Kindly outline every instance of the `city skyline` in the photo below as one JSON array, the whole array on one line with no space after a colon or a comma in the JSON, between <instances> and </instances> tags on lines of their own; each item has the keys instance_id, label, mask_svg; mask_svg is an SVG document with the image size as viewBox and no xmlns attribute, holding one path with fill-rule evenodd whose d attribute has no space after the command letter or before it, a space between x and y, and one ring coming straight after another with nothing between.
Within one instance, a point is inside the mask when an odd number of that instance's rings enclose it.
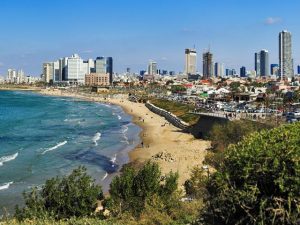
<instances>
[{"instance_id":1,"label":"city skyline","mask_svg":"<svg viewBox=\"0 0 300 225\"><path fill-rule=\"evenodd\" d=\"M214 55L214 61L224 63L226 67L238 69L242 66L254 70L253 54L260 49L267 49L269 53L269 63L279 63L278 54L278 33L285 29L291 32L293 36L293 51L294 66L300 63L300 42L297 41L300 34L297 28L297 9L300 3L296 2L285 4L278 0L272 1L267 0L263 2L257 0L240 3L232 0L211 2L205 1L179 1L174 4L170 0L166 0L158 5L158 1L144 2L130 0L125 2L117 1L104 2L100 3L94 0L69 4L69 1L51 0L51 4L34 0L29 2L4 0L1 6L0 13L2 32L0 39L0 74L5 76L8 68L21 68L29 74L39 76L42 70L41 66L43 62L52 61L65 55L70 55L77 53L84 58L95 58L100 55L111 55L115 61L115 72L124 72L128 66L134 73L146 68L150 58L156 61L161 69L165 69L184 72L184 57L181 50L195 45L200 56L209 47ZM198 71L202 71L202 62L200 57L197 62ZM95 30L95 23L96 19L104 21ZM283 15L283 11L289 11L289 15ZM154 9L150 7L152 4L157 5ZM240 9L247 9L243 14ZM260 3L257 9L255 2Z\"/></svg>"}]
</instances>

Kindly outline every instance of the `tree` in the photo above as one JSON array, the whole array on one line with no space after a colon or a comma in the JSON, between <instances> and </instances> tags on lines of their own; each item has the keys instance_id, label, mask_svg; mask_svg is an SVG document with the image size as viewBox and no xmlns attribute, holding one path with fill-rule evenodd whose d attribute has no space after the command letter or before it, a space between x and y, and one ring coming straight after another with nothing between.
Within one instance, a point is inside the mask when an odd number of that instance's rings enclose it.
<instances>
[{"instance_id":1,"label":"tree","mask_svg":"<svg viewBox=\"0 0 300 225\"><path fill-rule=\"evenodd\" d=\"M81 217L90 215L95 211L97 204L97 200L103 199L103 194L100 186L94 184L94 180L86 174L86 168L80 167L72 171L71 175L60 178L58 177L47 180L41 191L39 192L34 188L28 193L24 193L25 207L21 209L17 206L15 215L18 220L22 220L28 218L39 218L49 216L58 219L74 217Z\"/></svg>"},{"instance_id":2,"label":"tree","mask_svg":"<svg viewBox=\"0 0 300 225\"><path fill-rule=\"evenodd\" d=\"M300 122L295 124L287 125L270 130L266 130L254 133L235 145L231 145L225 152L224 162L218 171L212 175L207 185L208 197L205 198L206 205L201 214L204 224L299 224L300 216Z\"/></svg>"},{"instance_id":3,"label":"tree","mask_svg":"<svg viewBox=\"0 0 300 225\"><path fill-rule=\"evenodd\" d=\"M209 177L208 171L206 171L202 168L198 167L196 167L192 170L190 179L187 180L184 184L185 190L187 195L194 198L198 199L202 199L206 194L207 193L206 189L206 185Z\"/></svg>"},{"instance_id":4,"label":"tree","mask_svg":"<svg viewBox=\"0 0 300 225\"><path fill-rule=\"evenodd\" d=\"M231 84L230 82L230 87L232 92L239 92L240 91L239 86L240 88L240 82L232 82Z\"/></svg>"},{"instance_id":5,"label":"tree","mask_svg":"<svg viewBox=\"0 0 300 225\"><path fill-rule=\"evenodd\" d=\"M125 168L125 169L121 175L114 178L110 185L110 199L106 203L108 208L113 211L114 214L119 215L125 212L129 212L136 216L140 215L140 214L145 208L147 202L152 199L153 196L157 196L163 201L168 201L177 189L178 183L178 173L171 173L166 176L164 181L162 178L160 169L157 163L152 162L148 161L137 173L133 169L129 167Z\"/></svg>"}]
</instances>

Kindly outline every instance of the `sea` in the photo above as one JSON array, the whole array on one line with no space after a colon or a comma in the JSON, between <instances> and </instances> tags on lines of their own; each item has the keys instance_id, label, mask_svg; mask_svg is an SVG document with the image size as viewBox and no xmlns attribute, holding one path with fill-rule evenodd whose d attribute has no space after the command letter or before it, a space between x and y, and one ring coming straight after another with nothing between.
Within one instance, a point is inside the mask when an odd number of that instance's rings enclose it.
<instances>
[{"instance_id":1,"label":"sea","mask_svg":"<svg viewBox=\"0 0 300 225\"><path fill-rule=\"evenodd\" d=\"M140 141L140 128L132 122L132 117L124 112L121 107L114 105L85 101L73 98L47 96L32 92L14 91L0 91L0 216L4 209L12 213L16 204L23 204L22 193L30 191L34 187L41 188L47 179L54 177L67 175L74 169L81 165L86 167L88 174L94 178L96 183L101 184L106 192L113 176L118 173L123 164L129 161L128 152L136 147Z\"/></svg>"}]
</instances>

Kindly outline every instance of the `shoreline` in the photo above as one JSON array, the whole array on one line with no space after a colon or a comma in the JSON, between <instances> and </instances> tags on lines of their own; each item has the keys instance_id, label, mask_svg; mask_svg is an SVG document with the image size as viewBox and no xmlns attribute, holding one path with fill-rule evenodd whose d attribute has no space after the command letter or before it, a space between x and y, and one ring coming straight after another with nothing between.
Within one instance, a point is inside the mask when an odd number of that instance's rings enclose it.
<instances>
[{"instance_id":1,"label":"shoreline","mask_svg":"<svg viewBox=\"0 0 300 225\"><path fill-rule=\"evenodd\" d=\"M142 103L136 103L128 101L126 95L115 95L115 98L106 98L99 96L87 96L82 94L66 92L61 90L52 90L46 89L39 92L41 94L52 96L67 97L71 97L88 101L98 102L106 104L112 104L120 106L126 114L132 115L132 122L141 128L140 136L141 142L137 147L128 152L129 160L128 164L141 164L148 160L152 160L158 163L161 168L163 175L171 171L179 173L179 186L182 186L186 180L190 177L191 170L196 166L201 166L207 151L210 146L210 142L194 138L191 134L183 133L180 129L175 127L172 125L162 117L152 112Z\"/></svg>"},{"instance_id":2,"label":"shoreline","mask_svg":"<svg viewBox=\"0 0 300 225\"><path fill-rule=\"evenodd\" d=\"M36 92L40 92L41 90L41 88L19 88L15 87L17 88L11 87L1 87L0 85L0 91L27 91Z\"/></svg>"}]
</instances>

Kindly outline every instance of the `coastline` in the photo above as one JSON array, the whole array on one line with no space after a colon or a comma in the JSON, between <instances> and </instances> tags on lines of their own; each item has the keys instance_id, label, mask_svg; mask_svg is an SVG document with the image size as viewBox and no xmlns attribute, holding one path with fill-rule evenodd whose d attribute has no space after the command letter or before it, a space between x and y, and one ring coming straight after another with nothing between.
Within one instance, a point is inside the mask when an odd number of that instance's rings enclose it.
<instances>
[{"instance_id":1,"label":"coastline","mask_svg":"<svg viewBox=\"0 0 300 225\"><path fill-rule=\"evenodd\" d=\"M53 96L67 97L71 97L88 101L92 101L117 105L121 107L125 112L133 117L133 121L131 121L142 128L142 130L140 134L141 142L137 147L129 152L129 163L135 163L139 164L151 159L157 162L160 165L163 175L171 171L179 173L179 184L181 187L190 176L191 170L196 166L201 166L207 151L206 151L210 146L210 142L202 140L196 139L190 134L184 133L178 128L170 124L162 117L150 111L144 104L131 102L127 99L125 95L115 95L115 98L106 98L99 96L88 96L76 93L72 93L59 90L54 90L47 89L39 91L41 94Z\"/></svg>"},{"instance_id":2,"label":"coastline","mask_svg":"<svg viewBox=\"0 0 300 225\"><path fill-rule=\"evenodd\" d=\"M1 87L0 85L0 91L26 91L37 92L41 91L41 88L19 88L15 87L17 88L11 87Z\"/></svg>"}]
</instances>

